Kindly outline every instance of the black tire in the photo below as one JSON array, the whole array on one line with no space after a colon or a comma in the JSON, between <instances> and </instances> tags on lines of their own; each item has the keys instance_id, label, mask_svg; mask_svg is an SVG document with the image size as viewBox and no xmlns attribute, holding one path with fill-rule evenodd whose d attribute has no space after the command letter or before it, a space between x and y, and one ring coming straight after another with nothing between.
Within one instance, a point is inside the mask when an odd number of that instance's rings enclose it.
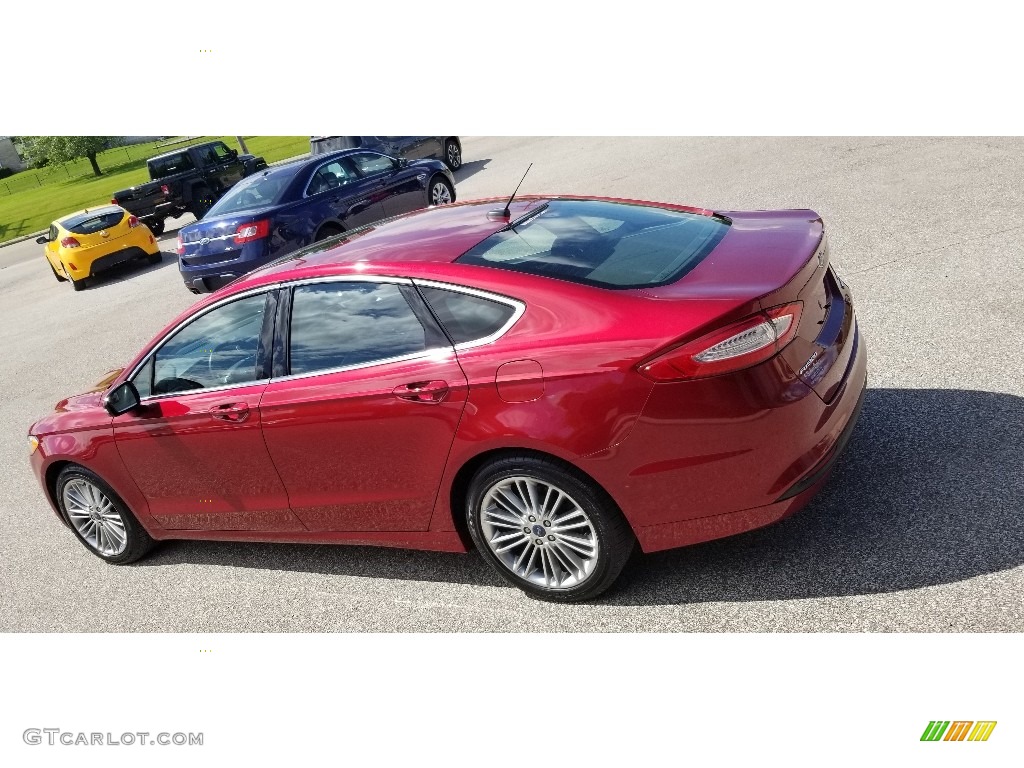
<instances>
[{"instance_id":1,"label":"black tire","mask_svg":"<svg viewBox=\"0 0 1024 768\"><path fill-rule=\"evenodd\" d=\"M593 599L611 587L628 561L636 542L633 532L612 499L589 479L560 461L526 454L512 454L489 463L480 468L471 480L467 493L466 516L469 532L482 557L507 581L533 597L554 602L577 602ZM482 519L485 501L501 494L502 483L520 484L529 480L537 491L544 491L543 486L552 487L563 494L562 498L544 495L544 503L531 511L548 510L531 520L528 509L512 503L519 513L512 515L506 506L488 502L487 520ZM510 553L501 555L515 562L510 565L492 549L492 541L500 536L506 539L520 535L516 543L496 545ZM571 525L573 546L563 539ZM485 528L499 526L489 536ZM499 522L495 512L501 514L506 522ZM578 542L594 542L580 548ZM575 554L568 558L569 546ZM537 578L544 579L544 585L537 583ZM520 562L523 573L516 572ZM535 557L541 564L534 567ZM548 504L549 498L558 500Z\"/></svg>"},{"instance_id":2,"label":"black tire","mask_svg":"<svg viewBox=\"0 0 1024 768\"><path fill-rule=\"evenodd\" d=\"M64 266L65 273L69 282L70 282L74 291L78 292L85 289L87 280L86 278L79 280L72 278L65 264Z\"/></svg>"},{"instance_id":3,"label":"black tire","mask_svg":"<svg viewBox=\"0 0 1024 768\"><path fill-rule=\"evenodd\" d=\"M165 220L161 218L152 218L145 221L146 224L155 237L159 237L165 230Z\"/></svg>"},{"instance_id":4,"label":"black tire","mask_svg":"<svg viewBox=\"0 0 1024 768\"><path fill-rule=\"evenodd\" d=\"M317 242L342 234L344 230L338 226L332 225L324 225L317 233L315 240Z\"/></svg>"},{"instance_id":5,"label":"black tire","mask_svg":"<svg viewBox=\"0 0 1024 768\"><path fill-rule=\"evenodd\" d=\"M442 175L436 175L430 180L427 191L427 205L432 206L448 204L455 201L455 191L451 184Z\"/></svg>"},{"instance_id":6,"label":"black tire","mask_svg":"<svg viewBox=\"0 0 1024 768\"><path fill-rule=\"evenodd\" d=\"M68 279L56 271L52 265L48 262L47 262L50 267L53 274L55 278L58 282L64 282Z\"/></svg>"},{"instance_id":7,"label":"black tire","mask_svg":"<svg viewBox=\"0 0 1024 768\"><path fill-rule=\"evenodd\" d=\"M450 170L454 172L462 166L461 149L459 143L452 139L445 140L444 151L444 161Z\"/></svg>"},{"instance_id":8,"label":"black tire","mask_svg":"<svg viewBox=\"0 0 1024 768\"><path fill-rule=\"evenodd\" d=\"M163 257L162 252L158 251L154 254L147 254L146 261L150 264L157 264L161 262Z\"/></svg>"},{"instance_id":9,"label":"black tire","mask_svg":"<svg viewBox=\"0 0 1024 768\"><path fill-rule=\"evenodd\" d=\"M193 199L190 210L198 221L205 215L213 205L215 201L213 194L208 187L203 186L193 190Z\"/></svg>"},{"instance_id":10,"label":"black tire","mask_svg":"<svg viewBox=\"0 0 1024 768\"><path fill-rule=\"evenodd\" d=\"M95 473L78 465L68 465L59 473L56 484L56 497L58 505L69 526L81 543L93 554L111 564L125 564L138 560L151 550L155 542L142 527L120 497ZM78 484L75 488L80 488L82 482L98 489L109 502L112 509L119 517L122 524L125 538L123 549L113 553L106 553L98 548L96 544L87 539L73 520L65 499L65 489L73 482Z\"/></svg>"}]
</instances>

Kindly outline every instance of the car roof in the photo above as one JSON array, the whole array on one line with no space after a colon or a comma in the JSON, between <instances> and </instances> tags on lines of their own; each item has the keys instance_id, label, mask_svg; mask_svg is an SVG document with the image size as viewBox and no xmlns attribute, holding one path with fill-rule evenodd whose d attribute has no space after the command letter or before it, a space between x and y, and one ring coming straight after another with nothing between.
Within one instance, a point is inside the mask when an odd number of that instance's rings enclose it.
<instances>
[{"instance_id":1,"label":"car roof","mask_svg":"<svg viewBox=\"0 0 1024 768\"><path fill-rule=\"evenodd\" d=\"M88 208L63 216L53 222L62 226L72 225L88 218L100 215L117 212L126 212L125 209L117 205L106 204L92 208Z\"/></svg>"}]
</instances>

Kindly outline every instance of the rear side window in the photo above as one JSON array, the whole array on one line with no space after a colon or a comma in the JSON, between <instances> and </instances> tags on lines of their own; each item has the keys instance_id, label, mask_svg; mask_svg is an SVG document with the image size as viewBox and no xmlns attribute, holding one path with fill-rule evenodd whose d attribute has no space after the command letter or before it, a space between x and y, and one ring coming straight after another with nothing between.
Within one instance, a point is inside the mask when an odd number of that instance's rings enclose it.
<instances>
[{"instance_id":1,"label":"rear side window","mask_svg":"<svg viewBox=\"0 0 1024 768\"><path fill-rule=\"evenodd\" d=\"M390 283L336 282L295 287L292 302L290 345L290 371L292 375L372 363L427 350L427 333L398 286Z\"/></svg>"},{"instance_id":2,"label":"rear side window","mask_svg":"<svg viewBox=\"0 0 1024 768\"><path fill-rule=\"evenodd\" d=\"M512 317L515 312L515 308L507 304L460 292L421 286L419 290L455 344L473 341L485 338L500 331Z\"/></svg>"},{"instance_id":3,"label":"rear side window","mask_svg":"<svg viewBox=\"0 0 1024 768\"><path fill-rule=\"evenodd\" d=\"M91 216L78 218L70 222L66 222L64 226L70 233L77 234L90 234L114 227L120 223L125 215L123 211L118 210L116 211L102 213Z\"/></svg>"},{"instance_id":4,"label":"rear side window","mask_svg":"<svg viewBox=\"0 0 1024 768\"><path fill-rule=\"evenodd\" d=\"M150 175L152 179L158 179L186 171L193 170L195 166L188 152L184 152L160 158L151 159L148 164Z\"/></svg>"},{"instance_id":5,"label":"rear side window","mask_svg":"<svg viewBox=\"0 0 1024 768\"><path fill-rule=\"evenodd\" d=\"M376 153L358 153L350 156L351 160L354 164L359 173L363 176L369 176L384 172L393 170L395 166L394 161L389 157Z\"/></svg>"},{"instance_id":6,"label":"rear side window","mask_svg":"<svg viewBox=\"0 0 1024 768\"><path fill-rule=\"evenodd\" d=\"M728 221L720 218L647 206L598 201L554 200L531 212L516 226L492 235L456 260L460 263L494 267L613 289L653 287L675 282L701 261L718 244L729 228Z\"/></svg>"}]
</instances>

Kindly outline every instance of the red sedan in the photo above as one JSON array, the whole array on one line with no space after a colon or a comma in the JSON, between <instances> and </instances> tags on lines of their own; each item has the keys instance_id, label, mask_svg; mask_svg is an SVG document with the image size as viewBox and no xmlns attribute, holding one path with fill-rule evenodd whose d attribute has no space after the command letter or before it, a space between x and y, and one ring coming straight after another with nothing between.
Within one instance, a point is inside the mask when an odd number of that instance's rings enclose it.
<instances>
[{"instance_id":1,"label":"red sedan","mask_svg":"<svg viewBox=\"0 0 1024 768\"><path fill-rule=\"evenodd\" d=\"M866 384L866 352L847 287L832 269L822 221L812 210L720 212L639 201L532 196L515 202L477 201L423 210L345 234L257 270L191 307L94 391L65 400L30 429L31 462L53 509L90 551L112 564L136 561L160 539L195 539L357 543L450 551L476 549L509 582L540 598L561 601L591 599L612 585L636 545L647 553L736 534L778 521L800 508L820 489L853 430Z\"/></svg>"}]
</instances>

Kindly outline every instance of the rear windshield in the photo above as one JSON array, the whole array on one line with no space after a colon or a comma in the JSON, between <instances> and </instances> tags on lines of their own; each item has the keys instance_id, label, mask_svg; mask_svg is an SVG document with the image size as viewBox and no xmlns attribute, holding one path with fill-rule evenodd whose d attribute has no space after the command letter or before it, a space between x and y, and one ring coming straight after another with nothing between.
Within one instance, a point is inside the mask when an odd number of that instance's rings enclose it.
<instances>
[{"instance_id":1,"label":"rear windshield","mask_svg":"<svg viewBox=\"0 0 1024 768\"><path fill-rule=\"evenodd\" d=\"M125 214L123 210L109 208L78 214L60 223L69 233L80 234L90 234L114 227L121 222Z\"/></svg>"},{"instance_id":2,"label":"rear windshield","mask_svg":"<svg viewBox=\"0 0 1024 768\"><path fill-rule=\"evenodd\" d=\"M719 218L638 205L597 201L553 200L541 211L510 229L492 235L456 260L460 263L494 267L561 279L583 284L615 289L652 287L675 282L701 261L718 243L728 230L728 221Z\"/></svg>"},{"instance_id":3,"label":"rear windshield","mask_svg":"<svg viewBox=\"0 0 1024 768\"><path fill-rule=\"evenodd\" d=\"M149 160L148 163L151 179L155 180L186 171L192 170L196 167L187 151Z\"/></svg>"},{"instance_id":4,"label":"rear windshield","mask_svg":"<svg viewBox=\"0 0 1024 768\"><path fill-rule=\"evenodd\" d=\"M243 179L233 187L209 210L204 219L222 214L275 205L282 202L290 183L300 169L298 164L271 169Z\"/></svg>"}]
</instances>

